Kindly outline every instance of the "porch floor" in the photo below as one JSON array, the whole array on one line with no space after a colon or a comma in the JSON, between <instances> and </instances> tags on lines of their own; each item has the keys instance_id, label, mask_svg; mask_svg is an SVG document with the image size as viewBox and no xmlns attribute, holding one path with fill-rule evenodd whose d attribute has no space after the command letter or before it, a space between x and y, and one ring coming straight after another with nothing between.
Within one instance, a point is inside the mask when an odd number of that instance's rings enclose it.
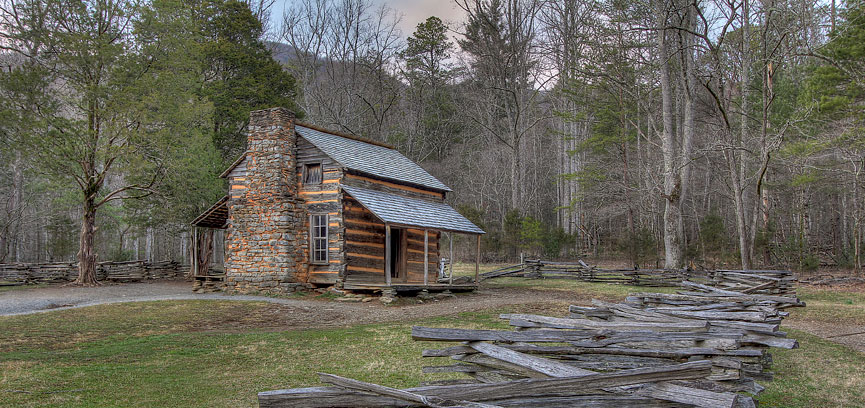
<instances>
[{"instance_id":1,"label":"porch floor","mask_svg":"<svg viewBox=\"0 0 865 408\"><path fill-rule=\"evenodd\" d=\"M466 284L458 284L434 283L425 285L422 283L393 283L389 285L382 283L345 282L342 288L350 290L376 290L390 287L394 289L398 292L417 292L425 289L431 292L448 290L455 291L471 291L476 290L478 286L474 283Z\"/></svg>"}]
</instances>

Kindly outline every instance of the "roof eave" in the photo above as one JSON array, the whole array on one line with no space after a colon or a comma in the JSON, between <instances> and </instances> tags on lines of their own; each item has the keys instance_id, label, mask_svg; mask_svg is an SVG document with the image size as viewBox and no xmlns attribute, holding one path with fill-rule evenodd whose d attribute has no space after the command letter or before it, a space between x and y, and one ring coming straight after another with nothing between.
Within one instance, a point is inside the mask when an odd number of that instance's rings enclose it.
<instances>
[{"instance_id":1,"label":"roof eave","mask_svg":"<svg viewBox=\"0 0 865 408\"><path fill-rule=\"evenodd\" d=\"M226 170L219 175L220 178L227 178L231 171L235 169L244 159L246 156L248 152L245 152L241 154L239 158L234 161Z\"/></svg>"},{"instance_id":2,"label":"roof eave","mask_svg":"<svg viewBox=\"0 0 865 408\"><path fill-rule=\"evenodd\" d=\"M453 229L437 227L426 227L418 225L413 225L391 222L387 222L383 220L381 221L387 225L399 227L417 229L426 229L435 231L448 232L469 235L484 235L487 233L481 229L480 232L464 230ZM382 219L377 216L377 218Z\"/></svg>"},{"instance_id":3,"label":"roof eave","mask_svg":"<svg viewBox=\"0 0 865 408\"><path fill-rule=\"evenodd\" d=\"M436 192L446 193L454 191L448 187L439 181L439 182L445 189L438 188L427 185L409 182L393 178L377 175L352 168L343 166L344 170L348 173L358 175L384 181L392 182L405 185L411 187L429 190Z\"/></svg>"},{"instance_id":4,"label":"roof eave","mask_svg":"<svg viewBox=\"0 0 865 408\"><path fill-rule=\"evenodd\" d=\"M197 224L208 217L211 214L228 201L229 197L230 196L226 195L219 200L189 223L193 226L198 226Z\"/></svg>"}]
</instances>

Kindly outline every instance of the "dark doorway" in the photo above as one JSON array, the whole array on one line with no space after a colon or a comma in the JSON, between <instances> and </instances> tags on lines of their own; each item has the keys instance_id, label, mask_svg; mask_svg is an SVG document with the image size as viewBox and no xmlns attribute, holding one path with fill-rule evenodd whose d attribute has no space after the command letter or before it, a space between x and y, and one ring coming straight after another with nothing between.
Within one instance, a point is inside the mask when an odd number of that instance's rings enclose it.
<instances>
[{"instance_id":1,"label":"dark doorway","mask_svg":"<svg viewBox=\"0 0 865 408\"><path fill-rule=\"evenodd\" d=\"M406 277L406 256L407 236L405 230L397 228L391 228L390 243L391 278L402 278Z\"/></svg>"}]
</instances>

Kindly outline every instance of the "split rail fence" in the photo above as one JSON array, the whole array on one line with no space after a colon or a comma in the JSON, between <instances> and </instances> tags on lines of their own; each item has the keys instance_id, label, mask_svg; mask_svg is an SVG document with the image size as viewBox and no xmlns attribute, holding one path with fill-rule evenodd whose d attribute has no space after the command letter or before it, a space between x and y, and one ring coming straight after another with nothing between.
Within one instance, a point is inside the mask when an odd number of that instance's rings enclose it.
<instances>
[{"instance_id":1,"label":"split rail fence","mask_svg":"<svg viewBox=\"0 0 865 408\"><path fill-rule=\"evenodd\" d=\"M457 343L445 347L423 350L423 357L451 359L449 364L423 367L423 373L459 373L467 378L439 381L401 390L322 373L319 380L332 386L280 390L258 393L261 408L288 407L424 406L440 407L755 407L754 397L764 389L758 382L772 379L770 347L797 348L798 343L778 330L787 308L806 306L794 295L779 296L764 288L745 293L721 289L694 282L681 282L684 289L675 294L653 293L633 293L621 304L594 300L591 307L571 305L567 318L527 314L502 314L514 330L478 330L420 327L412 327L413 340Z\"/></svg>"},{"instance_id":2,"label":"split rail fence","mask_svg":"<svg viewBox=\"0 0 865 408\"><path fill-rule=\"evenodd\" d=\"M676 287L684 280L710 285L721 289L752 293L757 290L774 294L794 294L795 277L791 271L783 270L678 270L656 269L603 269L588 265L581 260L576 263L535 260L527 260L522 263L501 268L479 275L482 280L504 277L518 277L548 279L570 279L582 281L652 287Z\"/></svg>"},{"instance_id":3,"label":"split rail fence","mask_svg":"<svg viewBox=\"0 0 865 408\"><path fill-rule=\"evenodd\" d=\"M98 280L106 280L126 282L154 279L168 279L182 277L189 271L189 266L172 261L150 262L142 260L114 262L102 262L98 264L96 274ZM62 263L24 263L0 264L0 284L5 286L44 283L58 283L74 281L78 275L77 262L64 262Z\"/></svg>"}]
</instances>

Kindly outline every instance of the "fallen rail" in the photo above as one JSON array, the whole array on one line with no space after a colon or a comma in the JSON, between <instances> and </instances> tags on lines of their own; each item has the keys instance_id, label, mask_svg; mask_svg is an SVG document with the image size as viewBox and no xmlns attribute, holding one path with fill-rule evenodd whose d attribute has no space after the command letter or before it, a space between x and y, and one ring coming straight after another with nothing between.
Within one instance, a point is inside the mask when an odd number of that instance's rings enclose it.
<instances>
[{"instance_id":1,"label":"fallen rail","mask_svg":"<svg viewBox=\"0 0 865 408\"><path fill-rule=\"evenodd\" d=\"M400 390L328 374L319 374L322 382L332 386L259 392L259 405L264 408L281 407L418 406L509 407L584 406L607 407L755 407L754 398L765 388L756 382L772 380L770 347L797 348L799 344L778 330L787 308L806 306L797 297L737 292L693 282L682 282L683 290L676 294L652 293L634 293L621 303L594 301L592 307L571 305L565 318L526 314L502 314L514 330L477 330L446 328L412 327L412 338L417 341L455 342L449 346L424 350L423 357L448 357L452 364L424 366L423 373L455 373L463 375L463 379L438 381Z\"/></svg>"},{"instance_id":2,"label":"fallen rail","mask_svg":"<svg viewBox=\"0 0 865 408\"><path fill-rule=\"evenodd\" d=\"M189 266L172 261L149 262L142 260L134 261L110 262L100 262L97 266L96 276L98 280L108 280L126 282L153 279L165 279L183 277L189 270ZM0 264L0 281L12 284L27 284L71 282L78 277L78 265L74 262L56 262L54 263L24 263Z\"/></svg>"},{"instance_id":3,"label":"fallen rail","mask_svg":"<svg viewBox=\"0 0 865 408\"><path fill-rule=\"evenodd\" d=\"M791 271L783 270L705 270L635 269L605 269L587 265L584 261L572 262L558 262L539 260L527 260L523 263L504 267L478 275L482 280L506 277L519 277L541 279L571 279L580 281L617 284L648 287L677 287L684 280L706 284L721 289L737 291L748 293L795 294L794 286L796 279Z\"/></svg>"}]
</instances>

